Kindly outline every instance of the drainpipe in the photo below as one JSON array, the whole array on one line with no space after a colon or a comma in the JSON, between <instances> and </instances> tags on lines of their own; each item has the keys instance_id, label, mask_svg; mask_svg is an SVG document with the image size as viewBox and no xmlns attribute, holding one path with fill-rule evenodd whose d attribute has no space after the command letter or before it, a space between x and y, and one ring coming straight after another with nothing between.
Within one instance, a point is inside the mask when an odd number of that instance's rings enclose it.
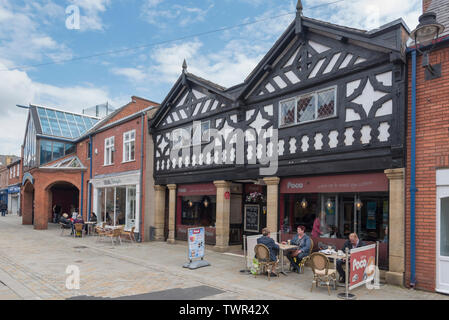
<instances>
[{"instance_id":1,"label":"drainpipe","mask_svg":"<svg viewBox=\"0 0 449 320\"><path fill-rule=\"evenodd\" d=\"M146 114L142 113L141 120L141 154L140 175L140 209L139 230L140 230L139 237L139 242L143 242L142 235L143 229L142 225L143 215L143 209L144 205L143 200L143 174L144 154L144 119L145 115Z\"/></svg>"},{"instance_id":2,"label":"drainpipe","mask_svg":"<svg viewBox=\"0 0 449 320\"><path fill-rule=\"evenodd\" d=\"M92 135L89 135L90 147L89 145L90 159L90 173L89 177L88 194L88 211L89 209L88 217L89 222L91 218L92 208L92 186L91 182L92 178L92 159L93 155L92 148L92 141L93 143Z\"/></svg>"},{"instance_id":3,"label":"drainpipe","mask_svg":"<svg viewBox=\"0 0 449 320\"><path fill-rule=\"evenodd\" d=\"M417 51L415 48L412 53L412 74L411 111L411 173L410 171L411 178L410 195L411 193L410 204L410 237L411 241L410 248L410 262L411 266L410 283L410 287L415 287L416 283L415 264L415 257L416 253L415 244L415 198L417 189L416 188L416 183L415 179L416 173L416 161L415 163L416 155L416 61Z\"/></svg>"},{"instance_id":4,"label":"drainpipe","mask_svg":"<svg viewBox=\"0 0 449 320\"><path fill-rule=\"evenodd\" d=\"M84 196L83 198L84 188L84 171L82 171L81 174L81 204L80 213L83 218L83 204Z\"/></svg>"}]
</instances>

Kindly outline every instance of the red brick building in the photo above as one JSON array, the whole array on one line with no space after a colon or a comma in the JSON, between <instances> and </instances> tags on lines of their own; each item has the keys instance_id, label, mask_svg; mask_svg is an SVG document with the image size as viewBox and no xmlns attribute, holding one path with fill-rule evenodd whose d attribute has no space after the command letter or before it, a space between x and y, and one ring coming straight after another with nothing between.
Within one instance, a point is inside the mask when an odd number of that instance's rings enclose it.
<instances>
[{"instance_id":1,"label":"red brick building","mask_svg":"<svg viewBox=\"0 0 449 320\"><path fill-rule=\"evenodd\" d=\"M75 211L80 213L86 221L97 208L93 207L95 179L104 175L134 171L142 172L141 158L145 159L145 155L141 156L141 117L146 118L149 111L158 105L151 101L136 97L132 97L132 102L101 119L95 117L38 106L30 105L25 138L22 150L22 169L23 173L21 195L22 200L23 224L33 224L35 229L47 229L48 223L53 220L53 208L60 213L71 213ZM134 140L135 146L134 154L135 160L124 163L121 153L122 132L135 130ZM110 164L105 162L104 157L106 146L103 136L108 134L118 135L113 146L107 146L115 158ZM108 221L113 224L119 221ZM137 212L139 218L142 212ZM140 233L140 229L135 232Z\"/></svg>"},{"instance_id":2,"label":"red brick building","mask_svg":"<svg viewBox=\"0 0 449 320\"><path fill-rule=\"evenodd\" d=\"M7 166L8 170L8 214L20 214L20 196L21 174L21 161L22 160L18 159Z\"/></svg>"},{"instance_id":3,"label":"red brick building","mask_svg":"<svg viewBox=\"0 0 449 320\"><path fill-rule=\"evenodd\" d=\"M429 53L430 64L435 67L441 66L441 77L433 79L428 79L428 71L423 66L423 55L417 51L416 68L416 176L415 226L415 247L414 258L411 249L413 239L411 227L413 207L411 203L412 173L412 94L413 88L412 59L412 51L408 57L408 90L409 96L407 125L408 129L407 136L406 204L406 253L405 280L407 286L415 286L419 289L449 293L449 188L449 122L449 3L445 0L423 0L423 6L424 12L435 12L437 16L437 21L447 27ZM415 271L413 276L413 259Z\"/></svg>"}]
</instances>

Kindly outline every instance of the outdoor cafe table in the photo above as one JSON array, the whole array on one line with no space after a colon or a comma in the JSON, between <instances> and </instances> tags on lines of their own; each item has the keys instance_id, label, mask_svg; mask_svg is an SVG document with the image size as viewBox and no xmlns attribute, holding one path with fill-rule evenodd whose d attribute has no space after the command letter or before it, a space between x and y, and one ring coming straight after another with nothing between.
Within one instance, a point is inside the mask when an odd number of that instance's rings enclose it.
<instances>
[{"instance_id":1,"label":"outdoor cafe table","mask_svg":"<svg viewBox=\"0 0 449 320\"><path fill-rule=\"evenodd\" d=\"M280 273L281 273L286 276L287 276L287 274L284 270L284 251L294 250L298 248L298 247L294 245L283 244L279 243L281 244L278 244L281 252L280 251L281 258L280 256L281 264L281 269Z\"/></svg>"},{"instance_id":2,"label":"outdoor cafe table","mask_svg":"<svg viewBox=\"0 0 449 320\"><path fill-rule=\"evenodd\" d=\"M106 224L105 229L109 229L113 230L123 228L123 226L113 226L107 225Z\"/></svg>"},{"instance_id":3,"label":"outdoor cafe table","mask_svg":"<svg viewBox=\"0 0 449 320\"><path fill-rule=\"evenodd\" d=\"M96 222L95 222L88 221L84 223L87 227L87 234L90 235L93 233L93 228L96 224Z\"/></svg>"}]
</instances>

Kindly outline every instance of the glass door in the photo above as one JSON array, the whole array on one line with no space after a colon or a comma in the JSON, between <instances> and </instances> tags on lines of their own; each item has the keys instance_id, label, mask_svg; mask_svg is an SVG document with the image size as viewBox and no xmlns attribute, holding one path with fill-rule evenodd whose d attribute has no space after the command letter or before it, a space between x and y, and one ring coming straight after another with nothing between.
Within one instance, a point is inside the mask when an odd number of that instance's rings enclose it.
<instances>
[{"instance_id":1,"label":"glass door","mask_svg":"<svg viewBox=\"0 0 449 320\"><path fill-rule=\"evenodd\" d=\"M126 210L126 230L131 230L134 226L135 228L136 210L136 187L134 186L128 186L127 189Z\"/></svg>"},{"instance_id":2,"label":"glass door","mask_svg":"<svg viewBox=\"0 0 449 320\"><path fill-rule=\"evenodd\" d=\"M439 187L437 193L438 193L437 202L437 270L436 289L440 292L449 294L449 187Z\"/></svg>"}]
</instances>

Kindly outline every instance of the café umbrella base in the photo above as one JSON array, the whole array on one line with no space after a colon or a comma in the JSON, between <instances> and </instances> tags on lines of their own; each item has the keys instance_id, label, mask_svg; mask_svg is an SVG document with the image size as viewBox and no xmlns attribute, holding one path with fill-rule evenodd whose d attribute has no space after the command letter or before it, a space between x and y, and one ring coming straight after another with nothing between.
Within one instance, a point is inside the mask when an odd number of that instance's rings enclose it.
<instances>
[{"instance_id":1,"label":"caf\u00e9 umbrella base","mask_svg":"<svg viewBox=\"0 0 449 320\"><path fill-rule=\"evenodd\" d=\"M204 267L210 266L210 263L205 260L198 260L194 261L191 261L183 265L183 268L188 268L192 270Z\"/></svg>"},{"instance_id":2,"label":"caf\u00e9 umbrella base","mask_svg":"<svg viewBox=\"0 0 449 320\"><path fill-rule=\"evenodd\" d=\"M338 298L346 300L352 300L356 299L356 296L354 294L348 293L340 293L336 296L338 296Z\"/></svg>"}]
</instances>

